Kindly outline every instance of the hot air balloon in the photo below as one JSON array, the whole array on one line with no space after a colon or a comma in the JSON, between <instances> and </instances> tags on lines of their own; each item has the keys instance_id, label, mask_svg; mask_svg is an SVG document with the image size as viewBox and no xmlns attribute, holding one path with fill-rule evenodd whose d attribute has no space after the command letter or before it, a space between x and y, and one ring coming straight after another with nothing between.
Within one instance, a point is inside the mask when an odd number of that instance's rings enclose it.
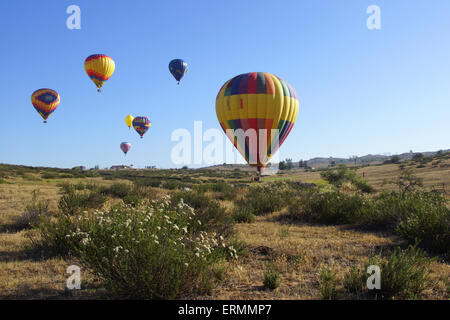
<instances>
[{"instance_id":1,"label":"hot air balloon","mask_svg":"<svg viewBox=\"0 0 450 320\"><path fill-rule=\"evenodd\" d=\"M139 116L134 118L132 123L134 128L143 139L143 135L147 132L150 127L151 124L148 118L144 116Z\"/></svg>"},{"instance_id":2,"label":"hot air balloon","mask_svg":"<svg viewBox=\"0 0 450 320\"><path fill-rule=\"evenodd\" d=\"M93 82L94 82L98 89L97 91L100 92L103 85L112 75L115 69L115 65L114 60L110 57L106 55L102 54L95 54L86 58L84 65L86 72Z\"/></svg>"},{"instance_id":3,"label":"hot air balloon","mask_svg":"<svg viewBox=\"0 0 450 320\"><path fill-rule=\"evenodd\" d=\"M125 119L125 122L128 127L131 128L131 125L132 127L134 117L132 115L128 115Z\"/></svg>"},{"instance_id":4,"label":"hot air balloon","mask_svg":"<svg viewBox=\"0 0 450 320\"><path fill-rule=\"evenodd\" d=\"M44 119L44 123L47 123L47 119L55 110L58 106L60 102L60 98L58 93L51 89L39 89L34 92L31 97L31 101L34 107L42 117Z\"/></svg>"},{"instance_id":5,"label":"hot air balloon","mask_svg":"<svg viewBox=\"0 0 450 320\"><path fill-rule=\"evenodd\" d=\"M291 131L296 120L299 108L299 103L297 95L293 87L287 82L272 74L260 72L253 72L239 75L226 82L219 91L216 100L216 114L222 128L226 133L228 137L249 164L257 167L260 174L264 172L265 167L271 158L282 144Z\"/></svg>"},{"instance_id":6,"label":"hot air balloon","mask_svg":"<svg viewBox=\"0 0 450 320\"><path fill-rule=\"evenodd\" d=\"M127 152L131 149L131 144L127 142L122 142L120 145L121 150L125 153L126 156Z\"/></svg>"},{"instance_id":7,"label":"hot air balloon","mask_svg":"<svg viewBox=\"0 0 450 320\"><path fill-rule=\"evenodd\" d=\"M178 85L181 79L185 74L187 70L187 63L181 59L173 59L169 64L169 69L171 73L178 82Z\"/></svg>"}]
</instances>

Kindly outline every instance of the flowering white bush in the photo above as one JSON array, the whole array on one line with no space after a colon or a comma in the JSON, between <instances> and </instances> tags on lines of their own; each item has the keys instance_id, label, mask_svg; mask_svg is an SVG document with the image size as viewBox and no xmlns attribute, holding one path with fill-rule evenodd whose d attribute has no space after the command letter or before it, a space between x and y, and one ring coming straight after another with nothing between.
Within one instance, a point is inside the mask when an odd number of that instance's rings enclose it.
<instances>
[{"instance_id":1,"label":"flowering white bush","mask_svg":"<svg viewBox=\"0 0 450 320\"><path fill-rule=\"evenodd\" d=\"M124 205L114 208L107 212L100 211L84 212L75 217L60 215L55 222L47 222L41 225L41 232L44 242L76 257L106 284L113 293L136 298L162 298L167 299L185 296L194 292L204 292L209 290L213 282L213 268L215 263L222 259L237 257L235 248L226 246L223 237L214 232L200 231L197 227L203 223L196 217L195 210L180 199L176 205L166 197L159 201L153 200L138 207Z\"/></svg>"}]
</instances>

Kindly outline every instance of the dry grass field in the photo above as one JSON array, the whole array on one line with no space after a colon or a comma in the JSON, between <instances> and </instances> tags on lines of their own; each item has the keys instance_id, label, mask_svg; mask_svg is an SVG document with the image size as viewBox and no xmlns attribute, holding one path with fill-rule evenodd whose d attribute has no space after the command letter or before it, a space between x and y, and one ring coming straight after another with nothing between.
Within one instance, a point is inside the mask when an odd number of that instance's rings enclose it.
<instances>
[{"instance_id":1,"label":"dry grass field","mask_svg":"<svg viewBox=\"0 0 450 320\"><path fill-rule=\"evenodd\" d=\"M339 278L354 265L363 263L372 255L377 254L395 246L404 246L404 242L399 238L389 233L363 231L344 226L329 226L304 223L287 223L279 219L283 212L276 212L266 216L259 216L254 223L239 223L235 225L236 237L248 246L247 253L237 260L226 262L229 270L225 280L208 295L196 297L200 299L320 299L318 288L320 267L326 264L335 270ZM33 229L17 229L14 224L31 199L33 190L39 190L40 197L49 201L49 212L57 212L60 193L59 184L64 181L73 183L84 182L107 186L119 182L130 183L125 180L117 179L106 180L100 177L73 179L42 179L42 173L30 173L25 177L16 176L3 178L0 184L0 299L54 299L103 298L105 293L88 270L82 270L82 290L70 291L65 290L67 276L65 269L75 261L58 257L44 257L32 247L29 238L37 232ZM438 163L430 162L419 168L415 168L417 175L423 179L426 188L436 187L445 190L446 195L450 196L450 159L446 158ZM424 292L424 299L449 299L450 265L439 259L431 264L430 275L434 283L433 289ZM395 188L383 183L399 175L399 164L382 165L360 168L356 171L378 190ZM320 172L293 171L285 174L263 177L263 183L278 180L290 180L308 182L321 182ZM270 262L280 271L281 282L280 287L273 291L263 289L263 275ZM229 210L233 207L233 202L221 199L221 204ZM411 162L405 165L413 167L418 165ZM244 183L250 178L241 178ZM172 192L160 189L161 193Z\"/></svg>"}]
</instances>

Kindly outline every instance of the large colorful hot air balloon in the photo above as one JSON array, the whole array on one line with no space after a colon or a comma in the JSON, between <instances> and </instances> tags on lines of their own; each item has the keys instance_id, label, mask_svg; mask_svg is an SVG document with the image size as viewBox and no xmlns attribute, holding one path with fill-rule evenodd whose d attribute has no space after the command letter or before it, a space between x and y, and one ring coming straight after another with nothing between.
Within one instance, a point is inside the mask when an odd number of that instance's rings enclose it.
<instances>
[{"instance_id":1,"label":"large colorful hot air balloon","mask_svg":"<svg viewBox=\"0 0 450 320\"><path fill-rule=\"evenodd\" d=\"M122 142L120 145L121 150L125 153L126 156L127 152L131 149L131 144L127 142Z\"/></svg>"},{"instance_id":2,"label":"large colorful hot air balloon","mask_svg":"<svg viewBox=\"0 0 450 320\"><path fill-rule=\"evenodd\" d=\"M90 56L86 59L84 64L85 70L88 75L98 88L98 92L100 92L103 85L112 75L115 69L115 65L114 60L110 57L106 55L102 54L95 54Z\"/></svg>"},{"instance_id":3,"label":"large colorful hot air balloon","mask_svg":"<svg viewBox=\"0 0 450 320\"><path fill-rule=\"evenodd\" d=\"M125 122L128 127L131 128L133 121L134 117L132 115L128 115L125 119Z\"/></svg>"},{"instance_id":4,"label":"large colorful hot air balloon","mask_svg":"<svg viewBox=\"0 0 450 320\"><path fill-rule=\"evenodd\" d=\"M143 135L147 132L150 127L151 124L148 118L144 116L137 116L139 117L135 117L132 123L134 128L143 139Z\"/></svg>"},{"instance_id":5,"label":"large colorful hot air balloon","mask_svg":"<svg viewBox=\"0 0 450 320\"><path fill-rule=\"evenodd\" d=\"M219 91L216 100L216 113L221 126L226 133L228 137L250 165L258 168L259 173L263 173L266 165L290 133L296 120L299 108L299 103L297 95L293 87L287 82L272 74L260 72L253 72L239 75L226 82ZM235 130L242 129L240 132ZM245 135L241 136L243 131Z\"/></svg>"},{"instance_id":6,"label":"large colorful hot air balloon","mask_svg":"<svg viewBox=\"0 0 450 320\"><path fill-rule=\"evenodd\" d=\"M181 79L185 74L187 70L187 63L181 59L173 59L169 64L169 69L171 73L178 82L178 85Z\"/></svg>"},{"instance_id":7,"label":"large colorful hot air balloon","mask_svg":"<svg viewBox=\"0 0 450 320\"><path fill-rule=\"evenodd\" d=\"M53 113L58 106L60 102L60 98L58 93L51 89L39 89L34 92L31 97L31 101L34 107L42 117L44 119L44 123L46 123L47 118Z\"/></svg>"}]
</instances>

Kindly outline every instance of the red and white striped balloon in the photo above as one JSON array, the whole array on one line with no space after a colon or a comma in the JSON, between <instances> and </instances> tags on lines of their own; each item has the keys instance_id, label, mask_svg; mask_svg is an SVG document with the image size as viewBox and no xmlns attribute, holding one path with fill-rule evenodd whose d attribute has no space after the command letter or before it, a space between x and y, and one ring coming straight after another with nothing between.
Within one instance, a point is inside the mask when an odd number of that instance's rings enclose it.
<instances>
[{"instance_id":1,"label":"red and white striped balloon","mask_svg":"<svg viewBox=\"0 0 450 320\"><path fill-rule=\"evenodd\" d=\"M120 145L121 150L126 154L127 154L127 153L131 148L131 144L127 142L122 142Z\"/></svg>"}]
</instances>

